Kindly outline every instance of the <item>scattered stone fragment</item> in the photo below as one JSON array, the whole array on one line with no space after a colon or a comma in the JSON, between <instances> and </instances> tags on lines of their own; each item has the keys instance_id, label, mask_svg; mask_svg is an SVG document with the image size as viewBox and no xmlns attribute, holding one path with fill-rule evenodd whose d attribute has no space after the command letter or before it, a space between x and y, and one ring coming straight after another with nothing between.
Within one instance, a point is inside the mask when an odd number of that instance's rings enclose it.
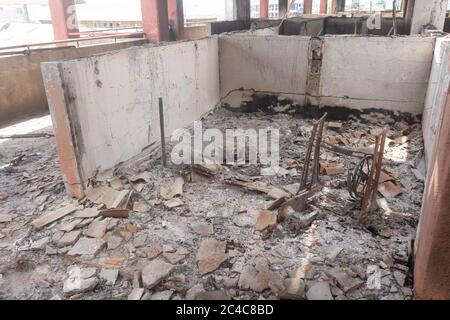
<instances>
[{"instance_id":1,"label":"scattered stone fragment","mask_svg":"<svg viewBox=\"0 0 450 320\"><path fill-rule=\"evenodd\" d=\"M381 271L378 265L369 265L367 268L367 277L366 288L369 290L381 290Z\"/></svg>"},{"instance_id":2,"label":"scattered stone fragment","mask_svg":"<svg viewBox=\"0 0 450 320\"><path fill-rule=\"evenodd\" d=\"M98 285L98 280L91 272L87 272L79 267L75 267L70 270L68 279L64 283L63 291L65 295L69 297L74 295L81 294L92 290Z\"/></svg>"},{"instance_id":3,"label":"scattered stone fragment","mask_svg":"<svg viewBox=\"0 0 450 320\"><path fill-rule=\"evenodd\" d=\"M140 213L146 213L150 211L150 207L146 202L142 201L135 201L133 205L133 211Z\"/></svg>"},{"instance_id":4,"label":"scattered stone fragment","mask_svg":"<svg viewBox=\"0 0 450 320\"><path fill-rule=\"evenodd\" d=\"M195 299L195 300L206 301L224 301L231 300L231 297L227 291L223 290L218 290L216 291L203 291L196 294Z\"/></svg>"},{"instance_id":5,"label":"scattered stone fragment","mask_svg":"<svg viewBox=\"0 0 450 320\"><path fill-rule=\"evenodd\" d=\"M93 238L103 238L106 233L107 228L109 221L108 219L97 218L90 224L86 232L85 233L86 236Z\"/></svg>"},{"instance_id":6,"label":"scattered stone fragment","mask_svg":"<svg viewBox=\"0 0 450 320\"><path fill-rule=\"evenodd\" d=\"M130 182L136 183L141 182L150 183L152 178L152 174L150 172L146 171L143 172L133 176L130 178Z\"/></svg>"},{"instance_id":7,"label":"scattered stone fragment","mask_svg":"<svg viewBox=\"0 0 450 320\"><path fill-rule=\"evenodd\" d=\"M35 229L40 229L62 218L67 215L72 213L77 210L77 206L71 204L66 206L55 211L50 212L43 215L38 218L31 223Z\"/></svg>"},{"instance_id":8,"label":"scattered stone fragment","mask_svg":"<svg viewBox=\"0 0 450 320\"><path fill-rule=\"evenodd\" d=\"M203 285L204 284L197 284L189 289L186 293L186 295L185 299L189 301L195 300L197 295L205 291Z\"/></svg>"},{"instance_id":9,"label":"scattered stone fragment","mask_svg":"<svg viewBox=\"0 0 450 320\"><path fill-rule=\"evenodd\" d=\"M171 245L163 245L162 247L162 251L165 253L172 253L176 251Z\"/></svg>"},{"instance_id":10,"label":"scattered stone fragment","mask_svg":"<svg viewBox=\"0 0 450 320\"><path fill-rule=\"evenodd\" d=\"M393 275L397 283L402 287L404 286L406 278L406 275L403 273L399 271L395 271L394 270Z\"/></svg>"},{"instance_id":11,"label":"scattered stone fragment","mask_svg":"<svg viewBox=\"0 0 450 320\"><path fill-rule=\"evenodd\" d=\"M79 211L76 212L72 215L76 218L88 219L91 218L96 218L99 216L99 212L97 209L93 208L86 208L86 209Z\"/></svg>"},{"instance_id":12,"label":"scattered stone fragment","mask_svg":"<svg viewBox=\"0 0 450 320\"><path fill-rule=\"evenodd\" d=\"M64 234L64 236L60 238L57 242L57 246L61 248L64 247L70 246L76 243L79 239L81 235L81 230L76 230L78 231L67 232L69 233Z\"/></svg>"},{"instance_id":13,"label":"scattered stone fragment","mask_svg":"<svg viewBox=\"0 0 450 320\"><path fill-rule=\"evenodd\" d=\"M15 216L10 214L0 214L0 223L7 223L12 221Z\"/></svg>"},{"instance_id":14,"label":"scattered stone fragment","mask_svg":"<svg viewBox=\"0 0 450 320\"><path fill-rule=\"evenodd\" d=\"M174 270L174 266L163 261L158 259L157 259L150 262L142 271L142 281L145 288L151 289L160 283L164 279Z\"/></svg>"},{"instance_id":15,"label":"scattered stone fragment","mask_svg":"<svg viewBox=\"0 0 450 320\"><path fill-rule=\"evenodd\" d=\"M110 181L110 186L114 189L118 191L124 190L123 189L124 186L122 180L120 178L116 178Z\"/></svg>"},{"instance_id":16,"label":"scattered stone fragment","mask_svg":"<svg viewBox=\"0 0 450 320\"><path fill-rule=\"evenodd\" d=\"M239 279L238 285L241 290L251 290L257 292L262 292L266 289L271 288L271 284L278 291L283 285L282 280L278 274L267 269L262 271L258 271L255 267L248 265L243 268L243 269Z\"/></svg>"},{"instance_id":17,"label":"scattered stone fragment","mask_svg":"<svg viewBox=\"0 0 450 320\"><path fill-rule=\"evenodd\" d=\"M70 232L74 230L82 221L82 219L74 219L73 221L63 224L58 227L59 230L65 232Z\"/></svg>"},{"instance_id":18,"label":"scattered stone fragment","mask_svg":"<svg viewBox=\"0 0 450 320\"><path fill-rule=\"evenodd\" d=\"M339 255L343 250L343 247L338 246L335 246L331 247L327 256L327 258L331 261L335 261Z\"/></svg>"},{"instance_id":19,"label":"scattered stone fragment","mask_svg":"<svg viewBox=\"0 0 450 320\"><path fill-rule=\"evenodd\" d=\"M125 258L121 257L109 257L104 261L105 266L112 267L118 267L122 266L125 262Z\"/></svg>"},{"instance_id":20,"label":"scattered stone fragment","mask_svg":"<svg viewBox=\"0 0 450 320\"><path fill-rule=\"evenodd\" d=\"M191 226L193 232L200 235L205 236L213 235L214 233L214 228L212 224L204 223L198 223Z\"/></svg>"},{"instance_id":21,"label":"scattered stone fragment","mask_svg":"<svg viewBox=\"0 0 450 320\"><path fill-rule=\"evenodd\" d=\"M177 196L182 194L183 193L184 179L181 177L177 177L174 182L169 188L163 187L161 187L160 196L165 200L170 200Z\"/></svg>"},{"instance_id":22,"label":"scattered stone fragment","mask_svg":"<svg viewBox=\"0 0 450 320\"><path fill-rule=\"evenodd\" d=\"M170 262L170 263L174 265L177 264L185 258L185 255L182 255L174 253L164 253L163 255L166 260Z\"/></svg>"},{"instance_id":23,"label":"scattered stone fragment","mask_svg":"<svg viewBox=\"0 0 450 320\"><path fill-rule=\"evenodd\" d=\"M314 282L309 288L306 294L308 300L333 300L333 297L330 290L330 286L328 282Z\"/></svg>"},{"instance_id":24,"label":"scattered stone fragment","mask_svg":"<svg viewBox=\"0 0 450 320\"><path fill-rule=\"evenodd\" d=\"M100 273L100 275L99 275L101 279L106 280L106 284L109 285L114 286L117 280L119 272L118 269L113 269L103 268Z\"/></svg>"},{"instance_id":25,"label":"scattered stone fragment","mask_svg":"<svg viewBox=\"0 0 450 320\"><path fill-rule=\"evenodd\" d=\"M144 246L146 245L147 237L147 233L140 233L142 234L138 234L133 241L133 244L135 248L145 247Z\"/></svg>"},{"instance_id":26,"label":"scattered stone fragment","mask_svg":"<svg viewBox=\"0 0 450 320\"><path fill-rule=\"evenodd\" d=\"M328 272L328 273L331 277L335 279L340 289L344 291L344 293L347 293L352 291L358 288L363 285L364 282L349 275L345 270L337 269L335 268Z\"/></svg>"},{"instance_id":27,"label":"scattered stone fragment","mask_svg":"<svg viewBox=\"0 0 450 320\"><path fill-rule=\"evenodd\" d=\"M161 246L157 245L151 247L150 248L147 252L147 258L149 259L153 259L157 257L163 252L163 248Z\"/></svg>"},{"instance_id":28,"label":"scattered stone fragment","mask_svg":"<svg viewBox=\"0 0 450 320\"><path fill-rule=\"evenodd\" d=\"M305 289L305 283L303 279L297 278L292 278L284 280L284 286L285 290L279 293L278 295L280 299L289 300L303 300L306 298Z\"/></svg>"},{"instance_id":29,"label":"scattered stone fragment","mask_svg":"<svg viewBox=\"0 0 450 320\"><path fill-rule=\"evenodd\" d=\"M164 301L169 301L172 296L174 292L174 291L167 290L165 291L156 293L151 296L151 300Z\"/></svg>"},{"instance_id":30,"label":"scattered stone fragment","mask_svg":"<svg viewBox=\"0 0 450 320\"><path fill-rule=\"evenodd\" d=\"M277 219L276 215L269 211L265 210L259 213L256 224L255 229L258 231L262 231L277 224Z\"/></svg>"},{"instance_id":31,"label":"scattered stone fragment","mask_svg":"<svg viewBox=\"0 0 450 320\"><path fill-rule=\"evenodd\" d=\"M143 288L134 288L128 297L128 300L132 300L134 301L141 300L145 292L145 289Z\"/></svg>"},{"instance_id":32,"label":"scattered stone fragment","mask_svg":"<svg viewBox=\"0 0 450 320\"><path fill-rule=\"evenodd\" d=\"M106 246L106 242L105 241L101 239L82 238L77 241L77 242L70 250L68 253L69 256L84 255L90 255L95 256Z\"/></svg>"},{"instance_id":33,"label":"scattered stone fragment","mask_svg":"<svg viewBox=\"0 0 450 320\"><path fill-rule=\"evenodd\" d=\"M111 235L107 239L107 249L109 250L113 250L119 247L121 244L123 240L121 237L119 237Z\"/></svg>"},{"instance_id":34,"label":"scattered stone fragment","mask_svg":"<svg viewBox=\"0 0 450 320\"><path fill-rule=\"evenodd\" d=\"M378 190L385 198L390 199L394 198L401 194L402 192L401 188L396 185L392 182L390 181L388 181L384 183L379 185Z\"/></svg>"},{"instance_id":35,"label":"scattered stone fragment","mask_svg":"<svg viewBox=\"0 0 450 320\"><path fill-rule=\"evenodd\" d=\"M197 253L197 258L199 270L202 275L209 273L219 268L220 266L227 258L225 253L226 249L226 242L220 241L213 239L205 240L201 243Z\"/></svg>"},{"instance_id":36,"label":"scattered stone fragment","mask_svg":"<svg viewBox=\"0 0 450 320\"><path fill-rule=\"evenodd\" d=\"M175 198L164 202L164 206L169 209L173 209L184 205L183 201L182 200L178 198Z\"/></svg>"},{"instance_id":37,"label":"scattered stone fragment","mask_svg":"<svg viewBox=\"0 0 450 320\"><path fill-rule=\"evenodd\" d=\"M44 237L34 242L30 247L31 250L44 250L49 242L50 242L51 238L49 237Z\"/></svg>"}]
</instances>

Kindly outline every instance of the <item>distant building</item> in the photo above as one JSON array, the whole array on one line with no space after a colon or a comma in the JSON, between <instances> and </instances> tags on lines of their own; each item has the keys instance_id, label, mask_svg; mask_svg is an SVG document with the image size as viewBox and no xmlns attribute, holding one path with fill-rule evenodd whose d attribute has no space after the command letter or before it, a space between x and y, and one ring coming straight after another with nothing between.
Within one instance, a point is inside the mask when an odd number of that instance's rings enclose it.
<instances>
[{"instance_id":1,"label":"distant building","mask_svg":"<svg viewBox=\"0 0 450 320\"><path fill-rule=\"evenodd\" d=\"M279 1L277 0L269 0L269 8L268 12L269 18L274 19L280 18L279 17ZM296 0L294 4L291 6L290 13L292 15L299 15L303 14L303 0ZM258 0L251 0L251 17L254 18L259 18L260 16L260 1Z\"/></svg>"}]
</instances>

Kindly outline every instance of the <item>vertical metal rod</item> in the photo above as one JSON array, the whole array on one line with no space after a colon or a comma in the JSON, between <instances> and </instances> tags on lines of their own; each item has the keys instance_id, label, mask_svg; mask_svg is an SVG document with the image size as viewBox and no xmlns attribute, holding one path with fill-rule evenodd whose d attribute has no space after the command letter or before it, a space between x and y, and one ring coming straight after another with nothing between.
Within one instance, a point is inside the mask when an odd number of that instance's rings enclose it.
<instances>
[{"instance_id":1,"label":"vertical metal rod","mask_svg":"<svg viewBox=\"0 0 450 320\"><path fill-rule=\"evenodd\" d=\"M159 106L160 124L161 136L162 156L162 163L165 168L167 165L166 157L165 138L165 129L164 118L163 99L161 98L159 98Z\"/></svg>"}]
</instances>

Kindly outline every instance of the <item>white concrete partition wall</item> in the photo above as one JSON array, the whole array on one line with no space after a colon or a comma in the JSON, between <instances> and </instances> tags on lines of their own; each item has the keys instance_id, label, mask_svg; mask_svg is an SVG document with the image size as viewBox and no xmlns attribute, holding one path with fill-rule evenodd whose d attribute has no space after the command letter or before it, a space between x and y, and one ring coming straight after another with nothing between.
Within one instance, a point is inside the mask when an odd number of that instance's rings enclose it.
<instances>
[{"instance_id":1,"label":"white concrete partition wall","mask_svg":"<svg viewBox=\"0 0 450 320\"><path fill-rule=\"evenodd\" d=\"M110 169L119 163L135 156L152 143L160 141L160 127L158 98L162 97L164 102L166 134L168 138L174 130L187 126L217 105L220 101L219 90L218 37L211 37L200 40L174 43L155 46L150 45L98 55L83 59L43 64L42 68L46 85L47 94L57 137L61 126L69 127L81 183L85 184L95 173ZM61 87L65 98L65 106L60 103L60 94L54 92L54 86ZM60 119L58 112L67 107L67 119ZM67 174L70 168L63 162L62 169ZM64 147L61 143L58 147L60 158Z\"/></svg>"},{"instance_id":2,"label":"white concrete partition wall","mask_svg":"<svg viewBox=\"0 0 450 320\"><path fill-rule=\"evenodd\" d=\"M435 143L436 137L440 128L443 113L446 103L449 88L450 78L450 37L437 39L436 47L430 79L429 85L427 93L423 115L423 130L425 149L425 155L427 166L428 168L435 150Z\"/></svg>"},{"instance_id":3,"label":"white concrete partition wall","mask_svg":"<svg viewBox=\"0 0 450 320\"><path fill-rule=\"evenodd\" d=\"M435 42L435 38L411 37L377 37L343 36L324 37L323 56L318 104L329 106L341 106L358 109L375 108L419 114L423 112L425 96L427 91Z\"/></svg>"},{"instance_id":4,"label":"white concrete partition wall","mask_svg":"<svg viewBox=\"0 0 450 320\"><path fill-rule=\"evenodd\" d=\"M275 93L286 93L294 95L301 101L305 99L309 66L308 55L310 43L310 37L266 36L237 35L221 36L219 43L221 97L224 97L234 90L241 89Z\"/></svg>"},{"instance_id":5,"label":"white concrete partition wall","mask_svg":"<svg viewBox=\"0 0 450 320\"><path fill-rule=\"evenodd\" d=\"M419 114L423 111L433 55L435 39L419 37L368 37L348 36L327 36L320 40L299 36L221 36L219 44L220 58L221 96L225 97L232 91L240 88L277 94L293 95L300 104L306 99L314 105L327 106L338 106L358 109L375 108ZM314 58L311 47L312 41L321 47ZM312 77L318 77L320 81L312 81ZM313 59L319 60L319 63L313 63Z\"/></svg>"}]
</instances>

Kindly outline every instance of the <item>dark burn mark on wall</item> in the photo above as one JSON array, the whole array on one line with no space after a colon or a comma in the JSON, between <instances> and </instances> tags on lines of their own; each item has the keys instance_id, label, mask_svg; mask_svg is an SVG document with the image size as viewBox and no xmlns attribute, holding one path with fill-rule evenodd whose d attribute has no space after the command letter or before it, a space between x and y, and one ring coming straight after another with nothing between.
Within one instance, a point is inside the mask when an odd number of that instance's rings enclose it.
<instances>
[{"instance_id":1,"label":"dark burn mark on wall","mask_svg":"<svg viewBox=\"0 0 450 320\"><path fill-rule=\"evenodd\" d=\"M410 113L400 112L387 110L376 108L369 108L361 110L357 109L352 109L347 107L325 106L319 106L308 103L303 105L296 103L290 99L279 99L278 95L254 93L251 101L246 101L241 103L240 107L233 107L225 103L221 105L228 110L239 113L251 113L262 112L266 114L272 115L280 113L288 113L295 117L304 118L318 119L328 112L328 120L333 121L347 121L351 117L357 118L363 123L370 123L361 116L373 113L381 113L389 116L395 121L405 121L410 125L422 122L421 115L414 115ZM283 111L275 110L280 106L291 106Z\"/></svg>"}]
</instances>

